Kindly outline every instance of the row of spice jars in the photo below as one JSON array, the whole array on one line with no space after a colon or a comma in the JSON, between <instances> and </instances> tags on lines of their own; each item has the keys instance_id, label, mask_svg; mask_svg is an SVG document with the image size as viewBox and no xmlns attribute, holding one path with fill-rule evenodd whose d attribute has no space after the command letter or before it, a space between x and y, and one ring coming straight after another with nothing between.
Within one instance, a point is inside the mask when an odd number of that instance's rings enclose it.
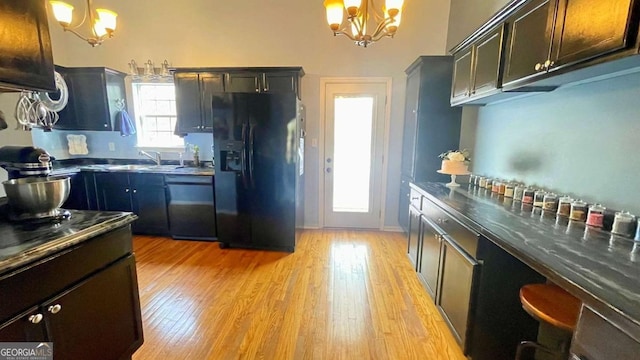
<instances>
[{"instance_id":1,"label":"row of spice jars","mask_svg":"<svg viewBox=\"0 0 640 360\"><path fill-rule=\"evenodd\" d=\"M470 180L470 186L491 190L491 192L536 207L541 208L545 211L554 213L560 217L568 217L570 220L584 222L591 227L603 228L606 208L599 204L590 205L579 199L574 199L568 196L560 196L552 192L548 192L544 190L531 188L521 183L510 182L506 182L499 179L494 179L472 174ZM623 236L632 237L636 240L640 241L640 219L625 211L620 211L615 213L614 220L611 230L612 233Z\"/></svg>"}]
</instances>

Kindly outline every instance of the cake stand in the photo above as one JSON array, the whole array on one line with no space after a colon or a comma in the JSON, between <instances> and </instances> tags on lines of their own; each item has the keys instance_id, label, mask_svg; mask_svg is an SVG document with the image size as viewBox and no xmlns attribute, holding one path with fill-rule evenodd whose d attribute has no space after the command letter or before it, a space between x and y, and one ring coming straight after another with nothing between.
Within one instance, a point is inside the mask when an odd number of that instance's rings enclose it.
<instances>
[{"instance_id":1,"label":"cake stand","mask_svg":"<svg viewBox=\"0 0 640 360\"><path fill-rule=\"evenodd\" d=\"M458 187L461 185L457 183L456 182L456 176L461 175L468 175L472 174L470 172L466 172L454 173L444 172L441 170L437 170L437 173L449 175L451 176L451 182L447 183L446 186L449 187Z\"/></svg>"}]
</instances>

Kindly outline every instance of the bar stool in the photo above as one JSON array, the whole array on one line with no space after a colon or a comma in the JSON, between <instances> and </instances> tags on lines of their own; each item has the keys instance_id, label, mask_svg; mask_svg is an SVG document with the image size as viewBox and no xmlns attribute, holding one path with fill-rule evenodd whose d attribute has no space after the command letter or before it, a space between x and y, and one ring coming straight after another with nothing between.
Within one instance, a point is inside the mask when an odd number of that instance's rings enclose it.
<instances>
[{"instance_id":1,"label":"bar stool","mask_svg":"<svg viewBox=\"0 0 640 360\"><path fill-rule=\"evenodd\" d=\"M539 350L549 355L553 358L566 360L568 356L570 341L577 322L581 305L581 301L556 285L548 284L530 284L522 287L519 294L523 309L530 315L541 323L537 342L533 341L523 341L517 346L516 360L520 360L524 350L528 348Z\"/></svg>"}]
</instances>

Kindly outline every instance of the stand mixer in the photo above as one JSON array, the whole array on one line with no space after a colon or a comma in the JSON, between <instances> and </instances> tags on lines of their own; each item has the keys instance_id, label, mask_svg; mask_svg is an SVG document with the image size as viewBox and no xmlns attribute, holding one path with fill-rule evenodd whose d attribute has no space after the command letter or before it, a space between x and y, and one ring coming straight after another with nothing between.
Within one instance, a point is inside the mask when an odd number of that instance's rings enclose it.
<instances>
[{"instance_id":1,"label":"stand mixer","mask_svg":"<svg viewBox=\"0 0 640 360\"><path fill-rule=\"evenodd\" d=\"M55 160L44 149L32 147L6 146L0 148L0 166L7 171L9 181L2 182L8 197L8 204L2 212L8 215L9 220L16 221L40 220L45 221L59 221L69 217L70 213L66 210L59 208L68 196L70 188L70 182L68 177L49 177L52 169L51 161Z\"/></svg>"}]
</instances>

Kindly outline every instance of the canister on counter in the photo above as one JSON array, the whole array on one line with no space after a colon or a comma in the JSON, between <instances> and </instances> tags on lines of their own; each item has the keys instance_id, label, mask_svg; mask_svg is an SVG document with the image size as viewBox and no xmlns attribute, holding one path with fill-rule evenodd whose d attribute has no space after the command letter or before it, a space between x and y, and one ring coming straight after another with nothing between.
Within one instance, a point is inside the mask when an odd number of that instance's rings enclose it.
<instances>
[{"instance_id":1,"label":"canister on counter","mask_svg":"<svg viewBox=\"0 0 640 360\"><path fill-rule=\"evenodd\" d=\"M513 196L514 200L518 201L522 201L524 191L526 188L527 187L523 184L516 184L515 188L514 189L514 194Z\"/></svg>"},{"instance_id":2,"label":"canister on counter","mask_svg":"<svg viewBox=\"0 0 640 360\"><path fill-rule=\"evenodd\" d=\"M499 185L498 194L500 195L504 195L506 188L506 181L501 181Z\"/></svg>"},{"instance_id":3,"label":"canister on counter","mask_svg":"<svg viewBox=\"0 0 640 360\"><path fill-rule=\"evenodd\" d=\"M486 177L482 176L480 176L477 181L478 185L478 187L485 188L486 186L486 181L487 181Z\"/></svg>"},{"instance_id":4,"label":"canister on counter","mask_svg":"<svg viewBox=\"0 0 640 360\"><path fill-rule=\"evenodd\" d=\"M537 207L542 208L544 203L544 196L545 196L547 192L543 190L536 190L534 194L534 199L533 203L534 207Z\"/></svg>"},{"instance_id":5,"label":"canister on counter","mask_svg":"<svg viewBox=\"0 0 640 360\"><path fill-rule=\"evenodd\" d=\"M632 237L634 233L634 229L636 222L635 216L626 211L621 211L615 213L614 221L612 227L611 232L615 234L627 237Z\"/></svg>"},{"instance_id":6,"label":"canister on counter","mask_svg":"<svg viewBox=\"0 0 640 360\"><path fill-rule=\"evenodd\" d=\"M571 204L571 208L569 217L571 220L584 222L587 218L587 203L581 200L574 200Z\"/></svg>"},{"instance_id":7,"label":"canister on counter","mask_svg":"<svg viewBox=\"0 0 640 360\"><path fill-rule=\"evenodd\" d=\"M571 210L571 204L574 200L570 197L568 196L564 196L559 198L558 203L557 215L561 217L569 217Z\"/></svg>"},{"instance_id":8,"label":"canister on counter","mask_svg":"<svg viewBox=\"0 0 640 360\"><path fill-rule=\"evenodd\" d=\"M473 174L470 174L469 179L469 186L472 187L475 185L475 180L476 182L477 175Z\"/></svg>"},{"instance_id":9,"label":"canister on counter","mask_svg":"<svg viewBox=\"0 0 640 360\"><path fill-rule=\"evenodd\" d=\"M486 180L485 187L486 189L491 190L492 190L493 181L495 181L491 178L487 178Z\"/></svg>"},{"instance_id":10,"label":"canister on counter","mask_svg":"<svg viewBox=\"0 0 640 360\"><path fill-rule=\"evenodd\" d=\"M506 183L505 186L504 196L507 198L513 198L514 196L514 194L515 184L511 183Z\"/></svg>"},{"instance_id":11,"label":"canister on counter","mask_svg":"<svg viewBox=\"0 0 640 360\"><path fill-rule=\"evenodd\" d=\"M551 192L544 195L543 204L543 210L550 212L556 212L558 207L558 196L554 193Z\"/></svg>"},{"instance_id":12,"label":"canister on counter","mask_svg":"<svg viewBox=\"0 0 640 360\"><path fill-rule=\"evenodd\" d=\"M640 218L637 219L636 233L634 239L634 240L639 241L640 241Z\"/></svg>"},{"instance_id":13,"label":"canister on counter","mask_svg":"<svg viewBox=\"0 0 640 360\"><path fill-rule=\"evenodd\" d=\"M522 199L521 201L525 204L533 204L534 200L535 192L535 190L531 188L525 188L523 191Z\"/></svg>"},{"instance_id":14,"label":"canister on counter","mask_svg":"<svg viewBox=\"0 0 640 360\"><path fill-rule=\"evenodd\" d=\"M601 228L603 226L604 214L606 208L599 204L595 204L590 206L588 212L586 224L590 226L595 227Z\"/></svg>"},{"instance_id":15,"label":"canister on counter","mask_svg":"<svg viewBox=\"0 0 640 360\"><path fill-rule=\"evenodd\" d=\"M492 188L491 189L493 193L498 193L499 191L500 186L502 183L503 182L499 179L495 179L492 184Z\"/></svg>"}]
</instances>

